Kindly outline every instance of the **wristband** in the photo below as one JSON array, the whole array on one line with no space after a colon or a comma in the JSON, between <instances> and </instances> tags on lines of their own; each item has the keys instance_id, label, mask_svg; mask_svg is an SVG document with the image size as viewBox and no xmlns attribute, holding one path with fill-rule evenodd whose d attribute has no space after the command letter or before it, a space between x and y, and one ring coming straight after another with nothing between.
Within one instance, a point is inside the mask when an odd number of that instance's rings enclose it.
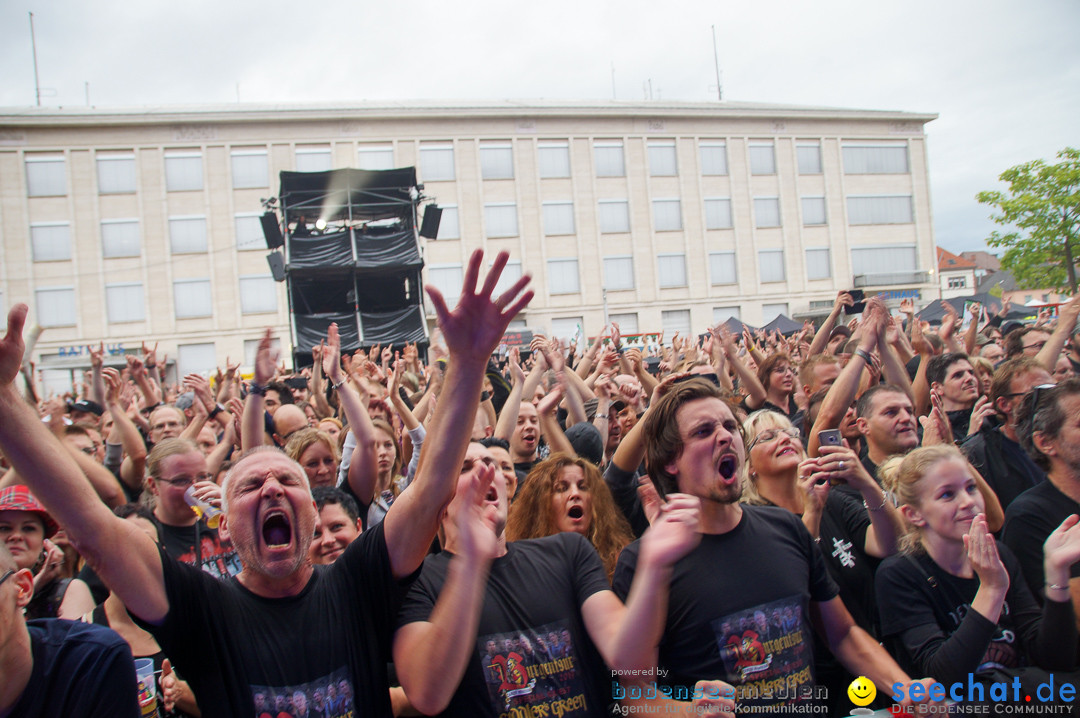
<instances>
[{"instance_id":1,"label":"wristband","mask_svg":"<svg viewBox=\"0 0 1080 718\"><path fill-rule=\"evenodd\" d=\"M491 397L491 393L485 390L481 392L481 402L489 400Z\"/></svg>"},{"instance_id":2,"label":"wristband","mask_svg":"<svg viewBox=\"0 0 1080 718\"><path fill-rule=\"evenodd\" d=\"M336 382L331 382L331 385L334 390L339 390L347 381L347 377L343 377L340 381Z\"/></svg>"},{"instance_id":3,"label":"wristband","mask_svg":"<svg viewBox=\"0 0 1080 718\"><path fill-rule=\"evenodd\" d=\"M869 353L865 350L861 348L857 348L854 353L855 356L858 356L863 359L866 364L869 365L871 364L871 357Z\"/></svg>"},{"instance_id":4,"label":"wristband","mask_svg":"<svg viewBox=\"0 0 1080 718\"><path fill-rule=\"evenodd\" d=\"M882 489L882 501L880 505L875 508L869 506L864 498L863 502L863 506L867 509L872 512L877 512L883 510L888 502L890 497L888 491Z\"/></svg>"},{"instance_id":5,"label":"wristband","mask_svg":"<svg viewBox=\"0 0 1080 718\"><path fill-rule=\"evenodd\" d=\"M1054 590L1066 590L1070 587L1067 585L1059 585L1047 582L1046 584L1046 588Z\"/></svg>"},{"instance_id":6,"label":"wristband","mask_svg":"<svg viewBox=\"0 0 1080 718\"><path fill-rule=\"evenodd\" d=\"M266 397L265 396L268 389L268 385L261 385L253 381L249 385L248 389L248 393Z\"/></svg>"},{"instance_id":7,"label":"wristband","mask_svg":"<svg viewBox=\"0 0 1080 718\"><path fill-rule=\"evenodd\" d=\"M605 419L605 420L609 419L610 414L602 414L598 413L594 415L594 419Z\"/></svg>"},{"instance_id":8,"label":"wristband","mask_svg":"<svg viewBox=\"0 0 1080 718\"><path fill-rule=\"evenodd\" d=\"M221 403L217 403L214 409L208 414L208 418L212 419L225 410L225 408Z\"/></svg>"}]
</instances>

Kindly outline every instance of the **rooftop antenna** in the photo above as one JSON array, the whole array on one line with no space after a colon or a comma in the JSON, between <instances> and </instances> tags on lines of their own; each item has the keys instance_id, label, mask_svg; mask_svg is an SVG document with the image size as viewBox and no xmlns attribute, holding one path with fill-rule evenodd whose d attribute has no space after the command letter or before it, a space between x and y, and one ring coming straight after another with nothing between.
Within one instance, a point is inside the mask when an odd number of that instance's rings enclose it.
<instances>
[{"instance_id":1,"label":"rooftop antenna","mask_svg":"<svg viewBox=\"0 0 1080 718\"><path fill-rule=\"evenodd\" d=\"M36 104L39 108L41 104L41 91L39 81L38 68L36 52L36 46L33 22L33 13L29 12L29 17L31 36L33 60L35 87Z\"/></svg>"},{"instance_id":2,"label":"rooftop antenna","mask_svg":"<svg viewBox=\"0 0 1080 718\"><path fill-rule=\"evenodd\" d=\"M716 76L716 86L718 97L718 101L722 101L722 89L720 68L718 58L717 42L716 38L715 25L711 25L714 53L714 61Z\"/></svg>"}]
</instances>

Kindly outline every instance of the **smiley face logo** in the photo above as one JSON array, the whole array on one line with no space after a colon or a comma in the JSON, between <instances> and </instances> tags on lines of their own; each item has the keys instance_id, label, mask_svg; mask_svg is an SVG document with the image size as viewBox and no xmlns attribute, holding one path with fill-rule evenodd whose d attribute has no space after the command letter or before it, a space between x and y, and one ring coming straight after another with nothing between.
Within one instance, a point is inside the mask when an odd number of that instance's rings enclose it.
<instances>
[{"instance_id":1,"label":"smiley face logo","mask_svg":"<svg viewBox=\"0 0 1080 718\"><path fill-rule=\"evenodd\" d=\"M858 676L849 686L847 692L848 696L852 703L858 706L866 706L873 702L876 697L876 687L873 682L864 676Z\"/></svg>"}]
</instances>

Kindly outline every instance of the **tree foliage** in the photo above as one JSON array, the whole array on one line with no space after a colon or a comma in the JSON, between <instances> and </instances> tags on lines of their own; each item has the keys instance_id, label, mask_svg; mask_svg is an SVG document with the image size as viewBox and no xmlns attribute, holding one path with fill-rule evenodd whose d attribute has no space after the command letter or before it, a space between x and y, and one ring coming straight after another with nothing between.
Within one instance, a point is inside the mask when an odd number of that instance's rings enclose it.
<instances>
[{"instance_id":1,"label":"tree foliage","mask_svg":"<svg viewBox=\"0 0 1080 718\"><path fill-rule=\"evenodd\" d=\"M1005 232L994 231L986 240L989 247L1006 249L1001 259L1002 267L1011 271L1021 287L1047 289L1069 289L1073 295L1077 292L1076 260L1080 255L1080 149L1066 148L1057 153L1060 162L1051 165L1039 159L1013 167L1000 174L999 179L1009 185L1006 192L994 191L980 192L976 197L980 203L991 205L999 210L990 219L1013 230Z\"/></svg>"}]
</instances>

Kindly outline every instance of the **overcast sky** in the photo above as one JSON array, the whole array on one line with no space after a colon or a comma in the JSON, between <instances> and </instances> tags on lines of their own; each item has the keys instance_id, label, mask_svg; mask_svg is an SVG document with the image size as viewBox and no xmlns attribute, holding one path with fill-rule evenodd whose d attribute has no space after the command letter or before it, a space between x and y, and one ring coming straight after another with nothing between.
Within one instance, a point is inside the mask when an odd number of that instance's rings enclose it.
<instances>
[{"instance_id":1,"label":"overcast sky","mask_svg":"<svg viewBox=\"0 0 1080 718\"><path fill-rule=\"evenodd\" d=\"M0 5L0 106L34 105L34 84L28 13L33 11L43 105L85 105L85 82L94 106L242 102L269 102L440 99L612 99L624 100L641 100L650 79L654 98L705 102L716 98L711 25L716 28L725 100L939 113L940 118L927 126L936 243L953 251L983 248L983 240L995 226L973 195L998 186L997 176L1007 167L1035 158L1052 159L1060 148L1080 144L1080 44L1080 3L1075 0L911 0L904 2L817 0L688 0L681 2L550 0L526 4L485 0L390 2L315 0L307 3L240 0L156 1L3 0Z\"/></svg>"}]
</instances>

